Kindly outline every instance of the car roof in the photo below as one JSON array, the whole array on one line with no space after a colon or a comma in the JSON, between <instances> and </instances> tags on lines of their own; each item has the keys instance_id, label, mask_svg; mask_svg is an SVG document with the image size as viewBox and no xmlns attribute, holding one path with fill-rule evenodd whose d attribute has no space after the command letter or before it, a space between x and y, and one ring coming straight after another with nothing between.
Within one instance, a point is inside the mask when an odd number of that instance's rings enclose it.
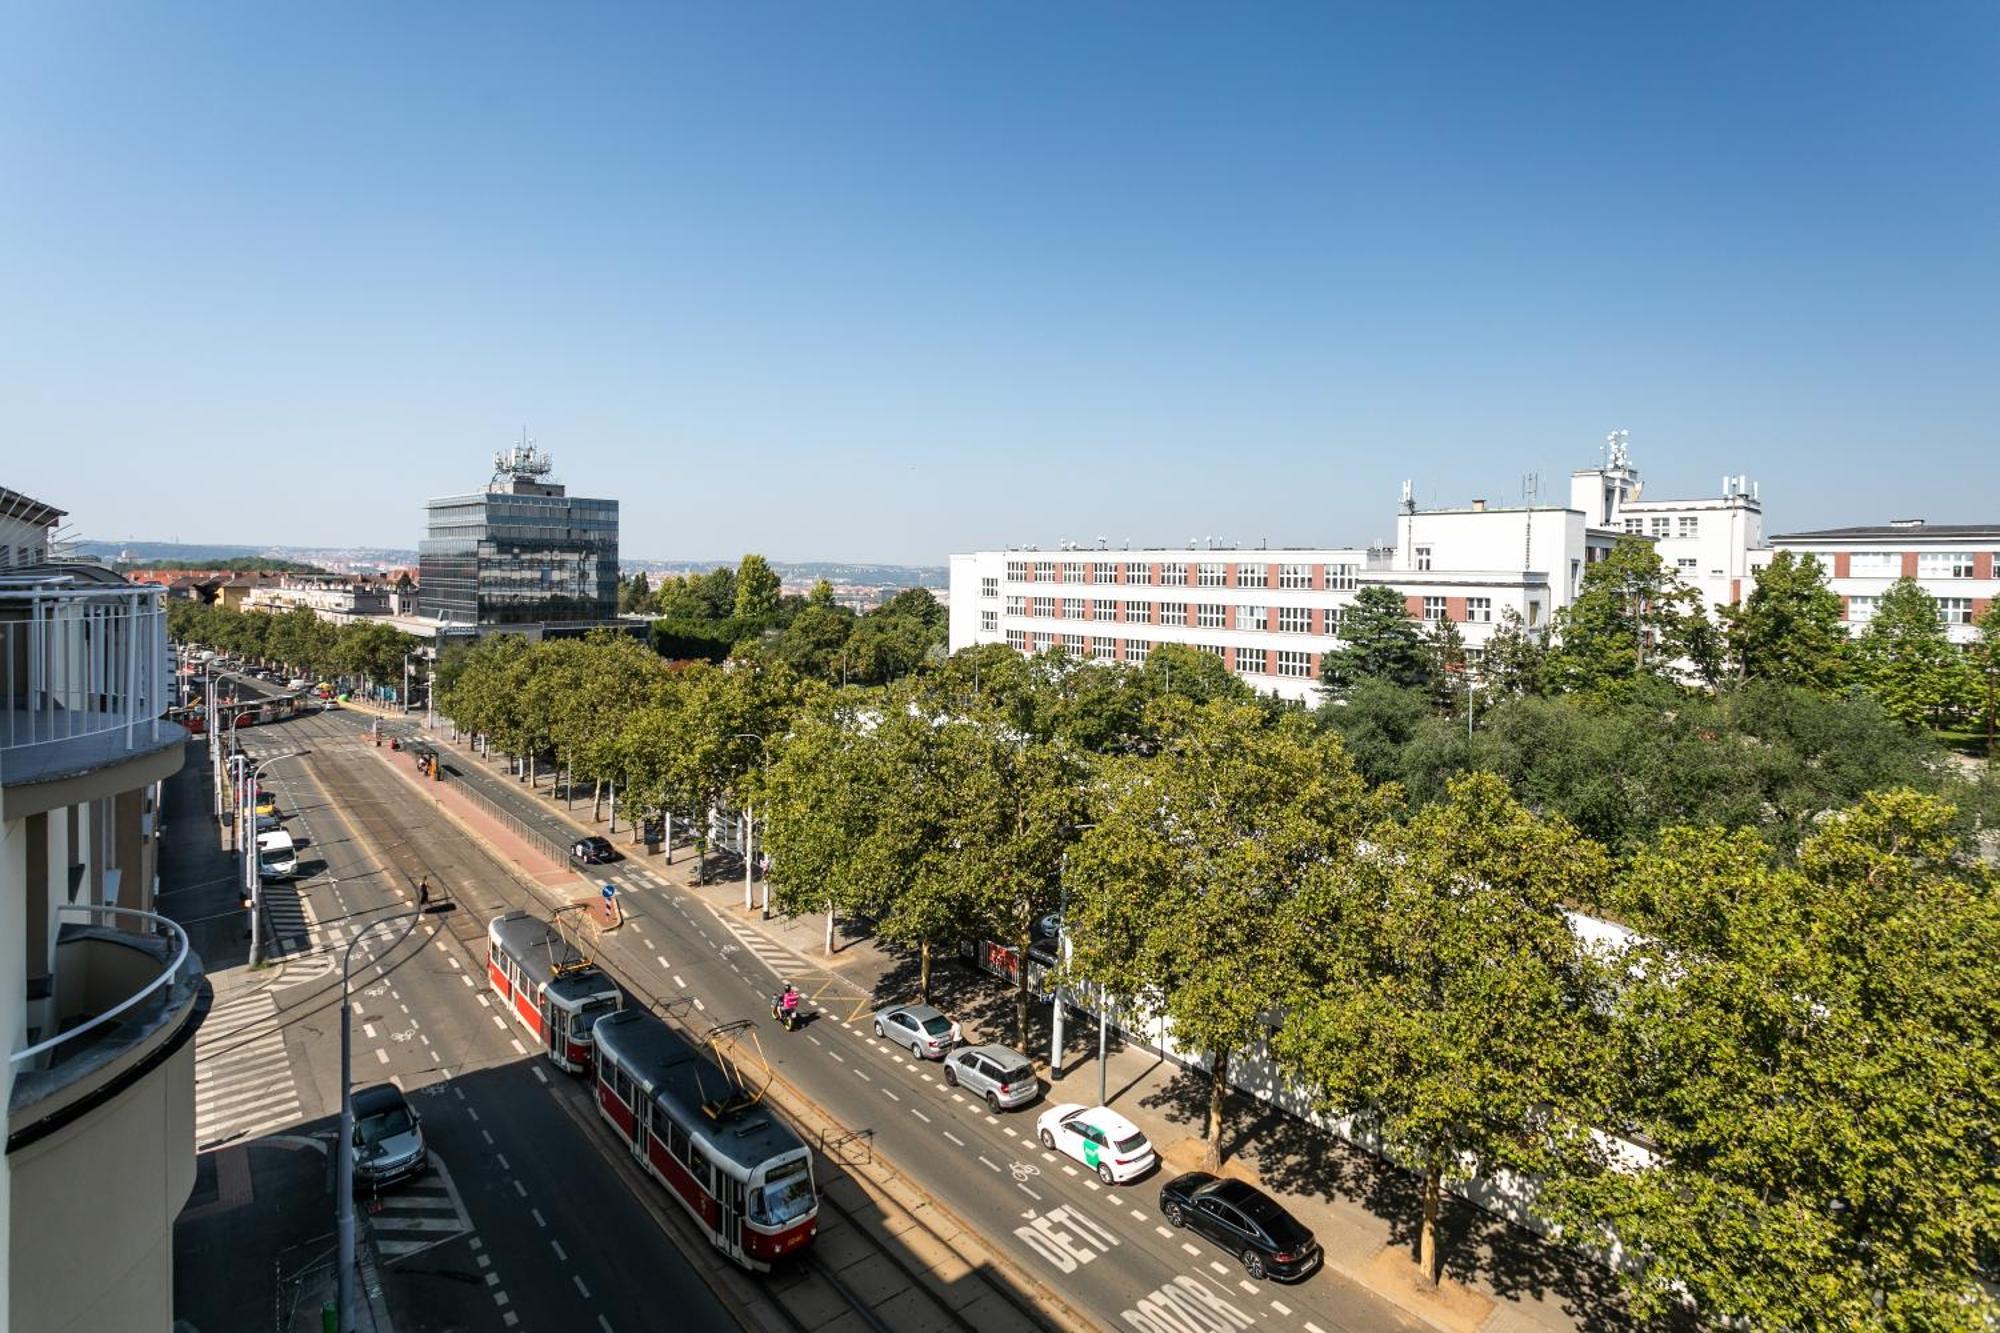
<instances>
[{"instance_id":1,"label":"car roof","mask_svg":"<svg viewBox=\"0 0 2000 1333\"><path fill-rule=\"evenodd\" d=\"M1201 1192L1237 1207L1251 1219L1273 1233L1273 1238L1282 1241L1291 1236L1310 1236L1310 1232L1265 1192L1239 1179L1225 1178L1205 1187Z\"/></svg>"},{"instance_id":2,"label":"car roof","mask_svg":"<svg viewBox=\"0 0 2000 1333\"><path fill-rule=\"evenodd\" d=\"M1138 1127L1120 1113L1107 1107L1087 1108L1087 1119L1094 1125L1115 1137L1124 1137L1130 1134L1140 1134Z\"/></svg>"},{"instance_id":3,"label":"car roof","mask_svg":"<svg viewBox=\"0 0 2000 1333\"><path fill-rule=\"evenodd\" d=\"M1000 1063L1028 1063L1027 1058L1013 1049L999 1044L989 1043L976 1046L962 1048L957 1054L961 1056L975 1054L980 1055Z\"/></svg>"},{"instance_id":4,"label":"car roof","mask_svg":"<svg viewBox=\"0 0 2000 1333\"><path fill-rule=\"evenodd\" d=\"M279 850L290 850L294 848L293 838L286 830L280 828L257 834L257 843L261 851Z\"/></svg>"},{"instance_id":5,"label":"car roof","mask_svg":"<svg viewBox=\"0 0 2000 1333\"><path fill-rule=\"evenodd\" d=\"M407 1106L407 1102L401 1090L393 1084L383 1083L358 1089L352 1095L353 1112L357 1116L377 1114L401 1106Z\"/></svg>"},{"instance_id":6,"label":"car roof","mask_svg":"<svg viewBox=\"0 0 2000 1333\"><path fill-rule=\"evenodd\" d=\"M919 1020L934 1017L944 1018L943 1014L933 1006L924 1003L886 1006L884 1012L901 1012Z\"/></svg>"}]
</instances>

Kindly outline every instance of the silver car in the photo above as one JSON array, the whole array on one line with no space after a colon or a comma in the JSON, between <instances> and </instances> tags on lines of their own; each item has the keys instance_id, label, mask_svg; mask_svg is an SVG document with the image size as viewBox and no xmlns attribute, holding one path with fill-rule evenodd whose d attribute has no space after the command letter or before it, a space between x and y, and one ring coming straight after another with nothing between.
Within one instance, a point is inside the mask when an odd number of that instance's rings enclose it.
<instances>
[{"instance_id":1,"label":"silver car","mask_svg":"<svg viewBox=\"0 0 2000 1333\"><path fill-rule=\"evenodd\" d=\"M982 1097L991 1110L1011 1109L1033 1101L1041 1094L1041 1086L1029 1060L1014 1050L997 1044L988 1044L954 1050L945 1059L942 1073L947 1086L962 1086L968 1091Z\"/></svg>"},{"instance_id":2,"label":"silver car","mask_svg":"<svg viewBox=\"0 0 2000 1333\"><path fill-rule=\"evenodd\" d=\"M872 1020L875 1036L900 1046L907 1046L917 1059L941 1059L957 1044L960 1028L928 1003L890 1006L877 1012Z\"/></svg>"}]
</instances>

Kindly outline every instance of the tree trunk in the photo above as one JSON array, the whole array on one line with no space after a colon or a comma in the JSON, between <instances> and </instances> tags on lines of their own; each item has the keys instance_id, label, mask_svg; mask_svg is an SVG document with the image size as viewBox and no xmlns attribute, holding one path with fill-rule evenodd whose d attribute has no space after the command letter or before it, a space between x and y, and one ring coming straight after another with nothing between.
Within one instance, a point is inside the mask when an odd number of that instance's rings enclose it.
<instances>
[{"instance_id":1,"label":"tree trunk","mask_svg":"<svg viewBox=\"0 0 2000 1333\"><path fill-rule=\"evenodd\" d=\"M926 939L920 945L919 1002L928 1003L929 997L928 993L931 973L931 943Z\"/></svg>"},{"instance_id":2,"label":"tree trunk","mask_svg":"<svg viewBox=\"0 0 2000 1333\"><path fill-rule=\"evenodd\" d=\"M1419 1261L1425 1277L1434 1287L1439 1283L1440 1273L1438 1261L1437 1222L1441 1197L1441 1169L1434 1165L1426 1167L1423 1194L1419 1254Z\"/></svg>"},{"instance_id":3,"label":"tree trunk","mask_svg":"<svg viewBox=\"0 0 2000 1333\"><path fill-rule=\"evenodd\" d=\"M602 817L602 805L604 784L602 778L597 778L594 783L592 823L598 822Z\"/></svg>"},{"instance_id":4,"label":"tree trunk","mask_svg":"<svg viewBox=\"0 0 2000 1333\"><path fill-rule=\"evenodd\" d=\"M835 912L833 906L828 907L826 917L825 946L825 953L830 958L835 954Z\"/></svg>"},{"instance_id":5,"label":"tree trunk","mask_svg":"<svg viewBox=\"0 0 2000 1333\"><path fill-rule=\"evenodd\" d=\"M1015 1010L1017 1049L1024 1051L1029 1049L1028 1031L1030 1004L1029 966L1028 951L1031 941L1025 927L1015 942L1017 947L1016 965L1017 977ZM1059 994L1055 1003L1062 1003Z\"/></svg>"},{"instance_id":6,"label":"tree trunk","mask_svg":"<svg viewBox=\"0 0 2000 1333\"><path fill-rule=\"evenodd\" d=\"M1211 1089L1205 1129L1207 1144L1203 1167L1210 1172L1219 1171L1221 1165L1223 1120L1228 1087L1227 1079L1229 1056L1227 1051L1213 1053L1211 1060Z\"/></svg>"}]
</instances>

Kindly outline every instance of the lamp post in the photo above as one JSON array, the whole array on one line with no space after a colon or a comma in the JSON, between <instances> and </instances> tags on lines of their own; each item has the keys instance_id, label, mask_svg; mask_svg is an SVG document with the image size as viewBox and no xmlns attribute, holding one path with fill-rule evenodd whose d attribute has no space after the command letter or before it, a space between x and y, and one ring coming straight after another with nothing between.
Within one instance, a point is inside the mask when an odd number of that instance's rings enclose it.
<instances>
[{"instance_id":1,"label":"lamp post","mask_svg":"<svg viewBox=\"0 0 2000 1333\"><path fill-rule=\"evenodd\" d=\"M1061 985L1051 986L1052 1004L1052 1034L1050 1066L1052 1076L1060 1075L1064 1020ZM1070 956L1070 947L1066 916L1066 882L1067 848L1059 860L1059 932L1060 965L1066 967ZM1094 823L1070 826L1070 832L1080 832L1095 828ZM1022 957L1017 964L1024 969L1028 966L1029 959ZM1103 1049L1103 1034L1100 1030L1100 1061Z\"/></svg>"},{"instance_id":2,"label":"lamp post","mask_svg":"<svg viewBox=\"0 0 2000 1333\"><path fill-rule=\"evenodd\" d=\"M744 858L745 862L745 911L753 908L754 836L754 818L752 809L746 802L745 818ZM763 735L755 733L734 733L731 739L755 739L759 741L762 752L761 766L768 769L768 742ZM767 883L763 919L769 919L769 888Z\"/></svg>"},{"instance_id":3,"label":"lamp post","mask_svg":"<svg viewBox=\"0 0 2000 1333\"><path fill-rule=\"evenodd\" d=\"M243 785L238 828L239 841L244 850L245 888L249 902L251 939L248 962L254 967L259 960L261 901L261 876L254 833L255 807L254 797L263 771L271 763L304 755L308 751L291 751L271 756L251 767Z\"/></svg>"},{"instance_id":4,"label":"lamp post","mask_svg":"<svg viewBox=\"0 0 2000 1333\"><path fill-rule=\"evenodd\" d=\"M389 945L390 951L402 943L420 919L423 908L376 920L359 930L343 956L341 994L340 1053L341 1102L336 1172L338 1257L337 1292L338 1326L340 1333L353 1333L354 1321L355 1218L353 1208L353 1111L351 1093L351 1006L350 991L351 961L356 946L378 927L405 920L404 931Z\"/></svg>"}]
</instances>

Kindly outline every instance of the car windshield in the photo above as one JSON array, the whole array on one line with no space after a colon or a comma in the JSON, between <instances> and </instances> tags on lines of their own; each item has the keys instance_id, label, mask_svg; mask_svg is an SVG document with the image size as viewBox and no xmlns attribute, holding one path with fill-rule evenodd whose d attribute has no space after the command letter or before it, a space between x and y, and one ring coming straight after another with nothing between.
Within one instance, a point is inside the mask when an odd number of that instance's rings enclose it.
<instances>
[{"instance_id":1,"label":"car windshield","mask_svg":"<svg viewBox=\"0 0 2000 1333\"><path fill-rule=\"evenodd\" d=\"M357 1146L366 1148L375 1147L390 1139L408 1133L415 1128L415 1121L406 1106L397 1106L357 1122L355 1131Z\"/></svg>"},{"instance_id":2,"label":"car windshield","mask_svg":"<svg viewBox=\"0 0 2000 1333\"><path fill-rule=\"evenodd\" d=\"M943 1036L948 1034L952 1028L949 1021L941 1016L935 1015L921 1020L921 1025L925 1032L932 1036Z\"/></svg>"},{"instance_id":3,"label":"car windshield","mask_svg":"<svg viewBox=\"0 0 2000 1333\"><path fill-rule=\"evenodd\" d=\"M590 1000L572 1018L572 1031L580 1036L588 1034L598 1019L614 1011L618 1008L616 999L609 997L603 997Z\"/></svg>"},{"instance_id":4,"label":"car windshield","mask_svg":"<svg viewBox=\"0 0 2000 1333\"><path fill-rule=\"evenodd\" d=\"M775 1172L762 1189L752 1192L750 1206L752 1219L764 1225L781 1225L804 1215L813 1208L814 1196L806 1163L802 1160Z\"/></svg>"},{"instance_id":5,"label":"car windshield","mask_svg":"<svg viewBox=\"0 0 2000 1333\"><path fill-rule=\"evenodd\" d=\"M292 852L288 849L278 849L274 848L264 850L261 854L262 863L267 866L276 866L292 859Z\"/></svg>"},{"instance_id":6,"label":"car windshield","mask_svg":"<svg viewBox=\"0 0 2000 1333\"><path fill-rule=\"evenodd\" d=\"M1130 1136L1122 1138L1116 1140L1115 1145L1120 1153L1131 1153L1147 1147L1147 1142L1144 1135L1135 1131Z\"/></svg>"}]
</instances>

